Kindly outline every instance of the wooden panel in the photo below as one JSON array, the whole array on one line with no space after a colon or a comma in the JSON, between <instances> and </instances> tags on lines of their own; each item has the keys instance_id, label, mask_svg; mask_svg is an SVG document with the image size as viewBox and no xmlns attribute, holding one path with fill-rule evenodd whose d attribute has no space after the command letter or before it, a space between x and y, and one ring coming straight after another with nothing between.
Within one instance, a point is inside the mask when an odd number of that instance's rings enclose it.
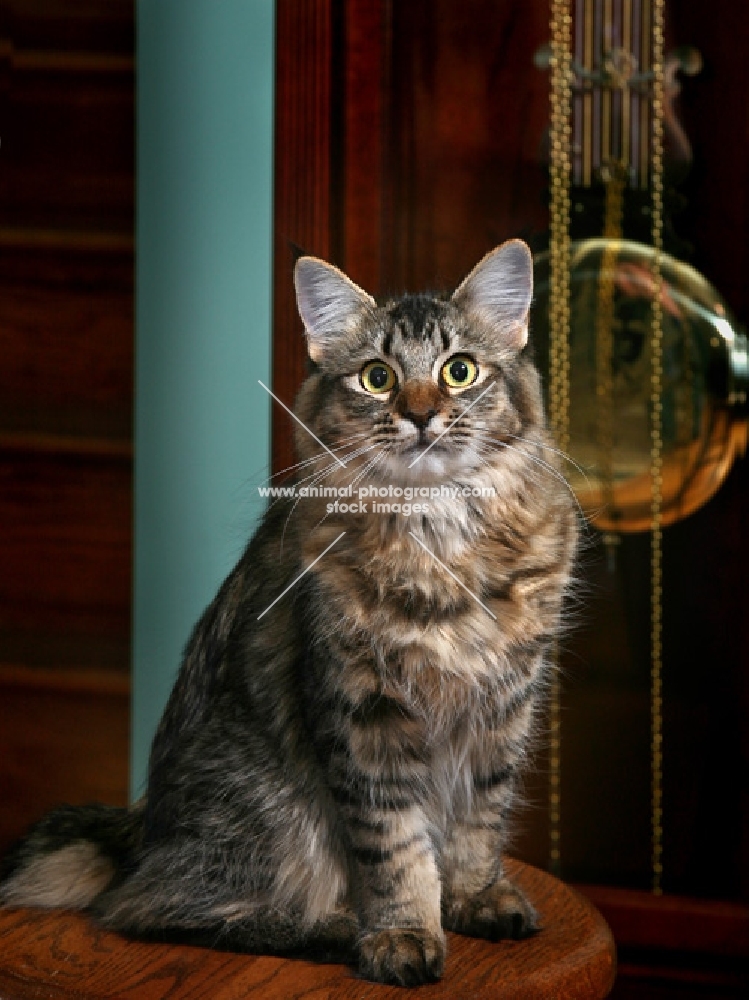
<instances>
[{"instance_id":1,"label":"wooden panel","mask_svg":"<svg viewBox=\"0 0 749 1000\"><path fill-rule=\"evenodd\" d=\"M343 74L342 87L344 108L342 118L343 140L341 173L342 195L336 202L342 223L341 265L352 279L377 296L382 290L382 264L388 253L385 227L389 224L385 214L389 190L386 174L387 138L389 103L391 2L373 3L369 0L348 0L344 7Z\"/></svg>"},{"instance_id":2,"label":"wooden panel","mask_svg":"<svg viewBox=\"0 0 749 1000\"><path fill-rule=\"evenodd\" d=\"M129 440L132 432L133 308L132 293L87 291L72 288L0 286L0 408L0 433L11 430L64 435L85 435Z\"/></svg>"},{"instance_id":3,"label":"wooden panel","mask_svg":"<svg viewBox=\"0 0 749 1000\"><path fill-rule=\"evenodd\" d=\"M3 28L0 110L2 133L3 168L0 174L0 199L4 227L80 228L132 232L133 182L134 65L133 61L132 6L119 0L112 4L84 4L73 14L73 8L44 0L28 4L2 2ZM94 18L103 17L97 31Z\"/></svg>"},{"instance_id":4,"label":"wooden panel","mask_svg":"<svg viewBox=\"0 0 749 1000\"><path fill-rule=\"evenodd\" d=\"M0 121L3 168L0 172L0 443L0 556L5 570L0 583L0 662L64 668L83 664L126 670L129 656L130 601L133 324L134 10L132 0L0 0Z\"/></svg>"},{"instance_id":5,"label":"wooden panel","mask_svg":"<svg viewBox=\"0 0 749 1000\"><path fill-rule=\"evenodd\" d=\"M548 37L548 5L543 2L479 0L419 0L393 6L391 118L392 124L389 183L393 185L394 234L385 268L394 289L452 288L491 247L512 236L539 237L547 230L547 213L542 199L546 181L540 165L542 138L548 119L548 78L533 67L533 53Z\"/></svg>"},{"instance_id":6,"label":"wooden panel","mask_svg":"<svg viewBox=\"0 0 749 1000\"><path fill-rule=\"evenodd\" d=\"M133 0L75 0L75 4L67 0L2 0L2 33L11 40L15 49L52 50L59 52L87 52L120 55L132 60L134 44L134 19Z\"/></svg>"},{"instance_id":7,"label":"wooden panel","mask_svg":"<svg viewBox=\"0 0 749 1000\"><path fill-rule=\"evenodd\" d=\"M129 724L129 678L96 671L64 673L0 667L0 837L0 854L48 809L65 802L76 804L97 801L118 805L127 805Z\"/></svg>"},{"instance_id":8,"label":"wooden panel","mask_svg":"<svg viewBox=\"0 0 749 1000\"><path fill-rule=\"evenodd\" d=\"M5 288L16 282L25 290L33 287L122 291L132 298L134 278L134 241L132 232L124 233L0 226L0 270Z\"/></svg>"},{"instance_id":9,"label":"wooden panel","mask_svg":"<svg viewBox=\"0 0 749 1000\"><path fill-rule=\"evenodd\" d=\"M274 386L289 406L304 375L304 355L291 287L291 243L339 264L374 294L455 284L490 247L510 236L547 228L542 198L544 179L537 160L547 115L547 79L532 67L532 53L547 37L545 5L482 1L392 4L387 0L344 0L338 5L282 2L278 4L278 62L277 66L274 345ZM277 470L294 462L288 418L276 409L274 413L274 462ZM522 92L522 101L507 101L507 89Z\"/></svg>"},{"instance_id":10,"label":"wooden panel","mask_svg":"<svg viewBox=\"0 0 749 1000\"><path fill-rule=\"evenodd\" d=\"M302 324L297 314L292 279L295 247L326 259L331 258L331 124L333 65L333 0L278 0L276 7L277 24L274 244L274 320L273 389L288 407L292 405L305 370ZM273 460L276 471L294 463L291 420L278 404L273 404Z\"/></svg>"},{"instance_id":11,"label":"wooden panel","mask_svg":"<svg viewBox=\"0 0 749 1000\"><path fill-rule=\"evenodd\" d=\"M128 462L92 460L77 456L42 456L17 454L8 455L0 465L0 522L3 528L0 544L0 561L5 569L0 578L0 619L4 627L30 627L44 623L50 626L126 631L129 625L131 517L130 472Z\"/></svg>"},{"instance_id":12,"label":"wooden panel","mask_svg":"<svg viewBox=\"0 0 749 1000\"><path fill-rule=\"evenodd\" d=\"M130 633L133 329L134 7L131 0L0 0L0 358L0 738L0 849L52 805L96 799L124 805L127 797Z\"/></svg>"},{"instance_id":13,"label":"wooden panel","mask_svg":"<svg viewBox=\"0 0 749 1000\"><path fill-rule=\"evenodd\" d=\"M290 406L306 373L306 362L302 326L296 311L291 272L297 248L347 268L353 277L375 293L382 288L382 267L390 218L386 206L391 191L385 180L387 145L391 3L369 0L322 0L302 2L279 0L277 7L277 36L274 240L274 391ZM273 461L276 471L295 462L290 419L277 404L273 411Z\"/></svg>"},{"instance_id":14,"label":"wooden panel","mask_svg":"<svg viewBox=\"0 0 749 1000\"><path fill-rule=\"evenodd\" d=\"M0 201L3 205L4 225L131 230L133 215L132 153L133 143L133 68L116 64L113 70L106 66L55 65L51 58L38 58L29 65L17 57L10 64L10 86L2 113L3 170L0 174Z\"/></svg>"}]
</instances>

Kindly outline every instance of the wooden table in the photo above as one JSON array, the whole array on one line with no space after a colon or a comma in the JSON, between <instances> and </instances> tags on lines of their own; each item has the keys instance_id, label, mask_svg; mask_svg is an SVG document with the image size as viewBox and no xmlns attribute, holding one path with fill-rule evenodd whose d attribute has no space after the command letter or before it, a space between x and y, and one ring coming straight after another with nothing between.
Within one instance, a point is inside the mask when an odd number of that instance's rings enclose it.
<instances>
[{"instance_id":1,"label":"wooden table","mask_svg":"<svg viewBox=\"0 0 749 1000\"><path fill-rule=\"evenodd\" d=\"M186 1000L386 1000L409 995L403 988L375 985L362 980L346 967L269 957L228 954L190 947L130 942L99 929L81 915L57 911L0 911L0 997L4 1000ZM442 998L556 1000L597 1000L609 994L615 976L615 950L611 934L602 917L587 900L548 874L516 862L507 865L513 878L523 887L541 914L543 930L527 941L491 943L450 934L445 974L442 982L418 988L419 1000Z\"/></svg>"}]
</instances>

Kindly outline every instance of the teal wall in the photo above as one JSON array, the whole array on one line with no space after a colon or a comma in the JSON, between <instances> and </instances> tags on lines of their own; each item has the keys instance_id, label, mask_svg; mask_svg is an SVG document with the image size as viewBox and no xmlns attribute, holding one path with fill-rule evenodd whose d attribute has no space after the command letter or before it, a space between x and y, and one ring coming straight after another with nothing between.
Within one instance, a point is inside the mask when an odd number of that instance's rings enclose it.
<instances>
[{"instance_id":1,"label":"teal wall","mask_svg":"<svg viewBox=\"0 0 749 1000\"><path fill-rule=\"evenodd\" d=\"M255 487L269 461L269 399L256 380L270 381L270 353L274 0L137 0L137 173L134 658L131 792L136 798L144 788L149 744L178 668L181 651L193 624L241 552L260 510Z\"/></svg>"}]
</instances>

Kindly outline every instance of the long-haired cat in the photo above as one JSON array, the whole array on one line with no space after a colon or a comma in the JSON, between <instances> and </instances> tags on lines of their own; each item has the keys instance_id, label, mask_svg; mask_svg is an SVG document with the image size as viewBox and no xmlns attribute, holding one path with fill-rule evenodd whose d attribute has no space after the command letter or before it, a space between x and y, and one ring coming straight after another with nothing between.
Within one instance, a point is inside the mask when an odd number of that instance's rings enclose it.
<instances>
[{"instance_id":1,"label":"long-haired cat","mask_svg":"<svg viewBox=\"0 0 749 1000\"><path fill-rule=\"evenodd\" d=\"M146 797L129 810L97 806L59 809L43 819L5 860L0 891L2 905L86 908L102 925L132 936L196 942L230 949L347 957L368 979L414 985L442 975L446 929L487 938L522 937L537 927L534 909L504 874L502 858L516 787L550 669L548 653L556 634L576 536L576 517L545 428L539 378L526 349L533 266L526 244L512 240L486 255L450 298L411 294L380 304L333 266L308 256L298 260L294 277L312 368L296 402L299 419L297 483L335 488L369 486L415 491L423 510L375 508L366 499L344 512L326 496L296 496L271 504L254 538L196 626L153 744Z\"/></svg>"}]
</instances>

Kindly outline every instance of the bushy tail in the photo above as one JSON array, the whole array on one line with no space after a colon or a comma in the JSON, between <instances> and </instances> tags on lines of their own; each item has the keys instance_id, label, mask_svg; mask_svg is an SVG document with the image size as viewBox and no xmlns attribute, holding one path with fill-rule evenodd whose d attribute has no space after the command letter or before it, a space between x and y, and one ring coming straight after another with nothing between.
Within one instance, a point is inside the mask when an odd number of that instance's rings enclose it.
<instances>
[{"instance_id":1,"label":"bushy tail","mask_svg":"<svg viewBox=\"0 0 749 1000\"><path fill-rule=\"evenodd\" d=\"M138 806L128 809L95 804L79 807L64 806L49 813L31 829L0 863L0 906L84 909L124 871L131 865L140 840L142 828L142 811Z\"/></svg>"}]
</instances>

